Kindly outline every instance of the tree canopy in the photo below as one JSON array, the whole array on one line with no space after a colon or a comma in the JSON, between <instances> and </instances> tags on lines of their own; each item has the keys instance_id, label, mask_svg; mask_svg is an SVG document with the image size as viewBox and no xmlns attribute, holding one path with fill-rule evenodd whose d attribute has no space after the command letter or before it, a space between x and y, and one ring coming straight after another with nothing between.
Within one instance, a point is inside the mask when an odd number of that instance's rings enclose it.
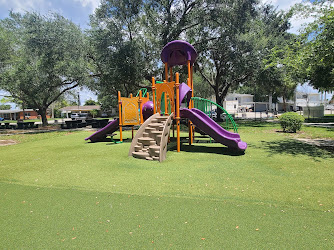
<instances>
[{"instance_id":1,"label":"tree canopy","mask_svg":"<svg viewBox=\"0 0 334 250\"><path fill-rule=\"evenodd\" d=\"M87 83L89 74L86 61L85 40L80 28L60 15L52 13L45 16L35 13L28 12L23 15L11 12L10 17L1 21L0 25L1 43L6 45L6 50L11 52L7 56L1 58L0 79L0 88L8 91L15 100L20 100L25 108L29 107L35 109L42 117L43 125L47 125L46 112L49 105L58 99L65 92L81 84Z\"/></svg>"},{"instance_id":2,"label":"tree canopy","mask_svg":"<svg viewBox=\"0 0 334 250\"><path fill-rule=\"evenodd\" d=\"M307 82L315 88L324 91L330 91L334 90L334 13L333 0L316 0L311 3L307 2L296 5L293 9L295 15L307 17L312 16L315 20L307 25L301 33L296 43L291 45L289 49L295 49L296 52L287 57L290 60L287 60L289 64L294 66L299 75L304 78L304 81Z\"/></svg>"},{"instance_id":3,"label":"tree canopy","mask_svg":"<svg viewBox=\"0 0 334 250\"><path fill-rule=\"evenodd\" d=\"M103 0L90 19L90 28L84 33L74 24L60 15L52 13L44 16L34 12L22 14L10 13L10 17L0 21L0 88L6 90L25 107L33 108L39 112L46 125L46 110L50 104L67 92L80 85L86 85L97 93L103 109L108 110L117 103L117 91L121 91L122 96L127 96L142 87L150 87L150 81L152 76L163 80L163 66L160 60L161 49L167 43L176 39L186 40L193 44L199 55L195 67L194 78L201 83L195 83L198 94L207 97L214 93L217 103L221 104L228 92L241 88L256 93L259 100L267 95L281 96L285 99L289 98L297 84L306 81L318 89L333 90L333 28L334 10L325 0L313 1L312 6L322 7L317 12L315 22L309 25L299 37L288 32L292 15L298 13L311 13L316 7L303 12L302 7L309 6L304 4L295 6L293 10L288 12L277 11L272 5L262 4L257 0L144 0Z\"/></svg>"}]
</instances>

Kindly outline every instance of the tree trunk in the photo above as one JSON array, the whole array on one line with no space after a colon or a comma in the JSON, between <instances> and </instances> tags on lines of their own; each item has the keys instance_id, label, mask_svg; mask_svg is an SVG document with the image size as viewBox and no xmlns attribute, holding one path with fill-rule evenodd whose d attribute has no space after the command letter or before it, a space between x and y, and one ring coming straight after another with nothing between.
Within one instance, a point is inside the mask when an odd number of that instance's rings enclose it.
<instances>
[{"instance_id":1,"label":"tree trunk","mask_svg":"<svg viewBox=\"0 0 334 250\"><path fill-rule=\"evenodd\" d=\"M283 108L284 112L288 111L286 109L286 99L284 94L283 97Z\"/></svg>"},{"instance_id":2,"label":"tree trunk","mask_svg":"<svg viewBox=\"0 0 334 250\"><path fill-rule=\"evenodd\" d=\"M216 103L220 105L221 106L223 106L222 99L222 98L219 94L219 92L217 92L215 93L216 97ZM222 120L221 118L222 110L219 108L217 108L217 121L221 121Z\"/></svg>"},{"instance_id":3,"label":"tree trunk","mask_svg":"<svg viewBox=\"0 0 334 250\"><path fill-rule=\"evenodd\" d=\"M47 113L47 109L45 108L39 108L38 113L40 114L42 121L42 126L44 127L48 125L47 116L46 118Z\"/></svg>"}]
</instances>

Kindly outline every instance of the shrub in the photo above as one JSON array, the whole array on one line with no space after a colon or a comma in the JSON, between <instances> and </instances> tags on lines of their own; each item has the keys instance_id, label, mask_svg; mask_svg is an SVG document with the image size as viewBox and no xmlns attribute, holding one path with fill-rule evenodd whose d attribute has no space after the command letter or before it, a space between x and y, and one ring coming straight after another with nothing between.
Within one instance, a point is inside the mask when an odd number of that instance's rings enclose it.
<instances>
[{"instance_id":1,"label":"shrub","mask_svg":"<svg viewBox=\"0 0 334 250\"><path fill-rule=\"evenodd\" d=\"M282 114L279 118L281 127L283 128L283 132L291 132L296 133L296 131L300 130L303 122L305 120L303 116L293 112L289 112Z\"/></svg>"}]
</instances>

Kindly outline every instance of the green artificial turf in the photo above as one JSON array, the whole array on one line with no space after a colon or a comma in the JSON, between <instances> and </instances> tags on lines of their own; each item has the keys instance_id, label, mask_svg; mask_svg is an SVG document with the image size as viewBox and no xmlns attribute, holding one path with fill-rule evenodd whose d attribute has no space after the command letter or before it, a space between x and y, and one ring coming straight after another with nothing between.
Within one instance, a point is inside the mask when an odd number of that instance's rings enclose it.
<instances>
[{"instance_id":1,"label":"green artificial turf","mask_svg":"<svg viewBox=\"0 0 334 250\"><path fill-rule=\"evenodd\" d=\"M176 153L176 145L174 139L168 146L167 160L162 163L140 160L127 156L131 139L121 144L110 142L88 143L83 140L93 132L57 132L44 134L8 136L0 138L16 140L19 144L0 148L0 240L3 248L45 249L49 248L120 249L139 248L150 249L239 248L285 248L332 249L334 245L333 195L334 163L333 153L295 140L294 136L317 137L324 132L321 128L305 129L296 135L281 133L278 124L255 122L240 124L239 130L242 140L249 144L245 154L237 154L217 143L202 143L191 146L184 140L180 153ZM131 131L124 131L125 137L130 137ZM328 137L332 138L333 130L328 130Z\"/></svg>"}]
</instances>

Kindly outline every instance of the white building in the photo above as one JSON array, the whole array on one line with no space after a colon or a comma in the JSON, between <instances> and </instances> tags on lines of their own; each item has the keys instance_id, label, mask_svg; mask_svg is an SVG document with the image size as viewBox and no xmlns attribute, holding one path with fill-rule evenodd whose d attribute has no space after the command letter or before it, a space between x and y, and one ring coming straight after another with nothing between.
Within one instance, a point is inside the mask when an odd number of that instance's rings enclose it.
<instances>
[{"instance_id":1,"label":"white building","mask_svg":"<svg viewBox=\"0 0 334 250\"><path fill-rule=\"evenodd\" d=\"M284 111L284 103L282 97L278 98L278 103L272 103L272 98L268 95L268 102L254 102L254 95L248 94L228 93L222 105L227 112L232 114L240 112L254 111L258 112L275 111ZM286 111L296 111L306 109L306 107L316 107L321 106L326 104L322 97L321 93L309 93L297 92L293 100L286 100L285 103L286 107ZM213 95L210 99L215 102L215 98Z\"/></svg>"}]
</instances>

